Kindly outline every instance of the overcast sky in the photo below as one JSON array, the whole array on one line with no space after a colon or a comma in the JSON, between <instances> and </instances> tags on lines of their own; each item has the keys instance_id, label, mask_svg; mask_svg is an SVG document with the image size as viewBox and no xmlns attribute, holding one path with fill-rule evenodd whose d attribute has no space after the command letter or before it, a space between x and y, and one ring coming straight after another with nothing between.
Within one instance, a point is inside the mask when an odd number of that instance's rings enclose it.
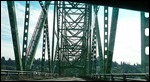
<instances>
[{"instance_id":1,"label":"overcast sky","mask_svg":"<svg viewBox=\"0 0 150 82\"><path fill-rule=\"evenodd\" d=\"M119 9L119 14L117 28L115 44L114 50L113 61L117 61L119 63L122 61L132 64L136 63L140 64L141 62L141 47L140 25L140 12L138 11L129 10L125 9ZM1 1L1 56L5 56L6 59L10 58L14 60L14 56L12 40L11 34L10 25L7 7L6 1ZM25 1L15 1L15 6L17 19L17 23L19 35L20 49L22 53L23 34L24 26L25 5ZM29 30L29 34L28 43L29 43L34 30L36 24L39 16L40 14L41 8L38 2L35 2L31 1L30 16ZM52 37L53 11L53 6L50 6L49 9L48 18L50 42L53 42L52 41ZM101 6L99 12L98 19L99 17L99 23L101 39L101 43L102 43L104 43L103 38L103 15L103 6ZM36 52L35 58L41 58L42 56L42 38L41 36L40 41ZM112 7L109 7L109 28L110 26L112 10ZM47 58L47 53L46 55L46 60ZM102 48L103 48L103 44L102 44ZM147 15L149 16L148 13ZM49 44L52 45L51 43ZM42 36L44 35L40 35Z\"/></svg>"}]
</instances>

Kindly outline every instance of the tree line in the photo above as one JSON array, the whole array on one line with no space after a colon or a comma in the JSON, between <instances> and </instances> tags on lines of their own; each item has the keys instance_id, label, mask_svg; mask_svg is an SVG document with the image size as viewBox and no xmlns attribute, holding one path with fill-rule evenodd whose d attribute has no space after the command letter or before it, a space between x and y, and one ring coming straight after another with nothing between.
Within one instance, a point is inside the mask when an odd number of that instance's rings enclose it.
<instances>
[{"instance_id":1,"label":"tree line","mask_svg":"<svg viewBox=\"0 0 150 82\"><path fill-rule=\"evenodd\" d=\"M122 63L120 64L115 61L113 62L112 63L112 68L111 72L114 73L141 73L141 65L140 64L136 64L132 65L128 63L124 62L120 62ZM10 57L7 61L5 58L6 57L1 57L1 70L16 70L16 64L14 59L13 61ZM32 65L32 70L37 71L41 71L41 65L42 61L39 57L38 59L34 59L33 66ZM47 61L46 59L44 68L45 72L48 72L48 59ZM96 65L100 64L99 63L99 60L97 58ZM97 72L99 72L98 69Z\"/></svg>"}]
</instances>

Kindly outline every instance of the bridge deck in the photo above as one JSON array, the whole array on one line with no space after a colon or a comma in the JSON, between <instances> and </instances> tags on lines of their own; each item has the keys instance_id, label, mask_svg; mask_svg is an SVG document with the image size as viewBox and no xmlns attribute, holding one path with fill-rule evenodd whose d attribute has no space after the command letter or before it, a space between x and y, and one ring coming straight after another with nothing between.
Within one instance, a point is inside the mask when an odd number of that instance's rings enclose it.
<instances>
[{"instance_id":1,"label":"bridge deck","mask_svg":"<svg viewBox=\"0 0 150 82\"><path fill-rule=\"evenodd\" d=\"M60 77L58 78L47 79L37 80L35 81L88 81L86 80L81 78L75 77Z\"/></svg>"}]
</instances>

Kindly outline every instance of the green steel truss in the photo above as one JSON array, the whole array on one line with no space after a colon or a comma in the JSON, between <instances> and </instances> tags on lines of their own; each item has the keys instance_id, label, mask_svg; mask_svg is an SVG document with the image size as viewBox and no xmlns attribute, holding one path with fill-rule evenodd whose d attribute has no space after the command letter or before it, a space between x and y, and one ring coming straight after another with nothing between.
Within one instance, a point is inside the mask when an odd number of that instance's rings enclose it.
<instances>
[{"instance_id":1,"label":"green steel truss","mask_svg":"<svg viewBox=\"0 0 150 82\"><path fill-rule=\"evenodd\" d=\"M40 15L36 26L28 46L28 31L30 15L30 2L26 1L25 13L24 30L23 38L22 55L22 60L21 62L21 57L18 32L17 25L16 15L15 10L14 1L7 1L9 17L10 18L10 22L12 38L17 70L30 70L32 66L36 50L38 45L42 30L43 30L43 41L42 56L42 60L41 71L45 71L45 54L46 44L47 46L49 72L55 73L59 73L59 75L76 75L95 74L97 70L100 70L100 73L111 73L111 67L113 55L115 40L117 25L118 16L119 10L118 8L113 8L112 13L111 25L109 41L108 40L108 11L109 11L107 6L104 6L104 53L102 53L102 50L99 26L98 19L98 13L100 6L95 5L93 6L94 14L94 20L92 23L92 5L87 4L83 3L74 2L66 1L54 1L54 11L53 24L52 47L52 52L50 57L50 43L49 39L48 20L47 14L50 3L50 1L45 1L45 2L44 6L42 1L39 1L40 4L42 8L41 14ZM149 17L147 18L144 16L145 12L141 12L141 55L142 71L146 73L146 68L145 68L148 64L150 62L147 62L149 59L146 54L145 52L145 48L150 46L149 45L149 36L145 36L145 29L149 28ZM96 70L96 54L98 54L100 60L99 64L100 68ZM91 26L93 23L94 27L92 29ZM57 40L54 39L55 35ZM56 45L53 44L56 42Z\"/></svg>"},{"instance_id":2,"label":"green steel truss","mask_svg":"<svg viewBox=\"0 0 150 82\"><path fill-rule=\"evenodd\" d=\"M87 73L87 65L88 43L90 37L87 36L89 36L88 32L90 32L90 27L89 23L91 19L89 19L89 16L92 15L88 12L91 12L91 6L88 5L84 3L71 2L63 1L58 1L57 10L57 33L58 39L57 37L58 45L57 43L58 49L56 50L57 52L57 63L56 68L59 70L57 70L60 75L62 74L67 75L73 73L79 74L82 75ZM70 72L70 73L68 72L69 70Z\"/></svg>"},{"instance_id":3,"label":"green steel truss","mask_svg":"<svg viewBox=\"0 0 150 82\"><path fill-rule=\"evenodd\" d=\"M92 45L92 54L90 55L94 55L96 52L96 50L95 50L98 45L98 50L100 62L99 61L100 65L99 63L100 68L97 70L100 70L100 73L110 73L111 71L111 67L113 54L115 39L117 24L118 16L119 9L117 8L113 8L112 17L111 25L110 36L109 42L108 41L108 7L106 6L104 6L104 56L102 52L101 42L100 33L98 21L98 16L97 16L99 8L99 6L94 5L94 17L95 15L94 22L93 34ZM93 40L95 39L98 41ZM97 44L97 45L94 44L98 43ZM108 42L109 44L108 46Z\"/></svg>"},{"instance_id":4,"label":"green steel truss","mask_svg":"<svg viewBox=\"0 0 150 82\"><path fill-rule=\"evenodd\" d=\"M42 28L43 28L45 24L45 20L47 19L47 14L50 3L50 1L46 1L44 6L44 10L45 9L47 10L45 11L42 10L39 18L36 26L33 34L31 38L31 40L28 47L27 51L26 60L26 65L28 70L30 70L32 66L33 62L33 61L37 47L37 45L38 45L41 34ZM42 8L43 9L43 5Z\"/></svg>"},{"instance_id":5,"label":"green steel truss","mask_svg":"<svg viewBox=\"0 0 150 82\"><path fill-rule=\"evenodd\" d=\"M108 7L104 7L104 58L102 52L102 51L100 34L97 13L98 15L99 6L94 6L94 26L93 30L89 27L91 27L92 19L92 5L81 3L74 2L56 1L54 3L54 13L53 26L52 47L52 52L51 63L50 60L50 51L48 25L48 21L47 17L48 7L50 4L49 0L45 2L44 6L41 0L39 2L42 8L41 14L40 15L35 29L28 47L27 49L28 36L29 18L30 18L29 13L30 15L30 2L26 0L25 17L24 28L22 57L22 61L21 63L20 58L16 58L17 64L17 69L21 71L23 66L23 70L30 70L32 65L36 50L38 44L42 29L43 27L43 40L42 57L42 61L41 70L44 71L45 54L46 44L46 39L47 41L48 56L49 64L49 72L62 74L62 73L67 75L68 71L73 70L75 70L71 72L75 72L82 75L83 74L92 74L96 73L96 48L97 46L100 60L100 73L104 73L108 71L112 70L107 68L111 66L112 56L112 52L110 56L108 46ZM15 57L20 57L19 51L19 44L17 45L18 42L14 42L16 38L17 34L13 36L13 41L15 46L18 46L15 50ZM115 29L117 22L112 22L112 27L114 28L111 33L113 38L115 38ZM113 10L114 15L113 16L112 21L117 21L116 19L118 15L118 12ZM54 34L56 35L57 39L57 44L55 49L54 48ZM16 12L15 11L15 10L12 11L9 5L14 3L8 1L8 8L9 12ZM10 21L12 26L13 25L18 25L14 22ZM111 44L114 44L114 39L110 39ZM14 19L9 19L15 21L16 21L16 18L12 18ZM57 30L57 34L55 30L55 28ZM112 51L113 53L113 49L110 47ZM13 8L14 6L15 5L11 5ZM15 17L15 14L12 15ZM18 29L16 28L11 28L14 29ZM11 17L11 13L9 14ZM92 38L91 40L91 36L92 34ZM21 65L22 63L23 61L23 65ZM17 31L14 32L17 33ZM54 55L54 49L55 53ZM108 55L109 53L110 57Z\"/></svg>"}]
</instances>

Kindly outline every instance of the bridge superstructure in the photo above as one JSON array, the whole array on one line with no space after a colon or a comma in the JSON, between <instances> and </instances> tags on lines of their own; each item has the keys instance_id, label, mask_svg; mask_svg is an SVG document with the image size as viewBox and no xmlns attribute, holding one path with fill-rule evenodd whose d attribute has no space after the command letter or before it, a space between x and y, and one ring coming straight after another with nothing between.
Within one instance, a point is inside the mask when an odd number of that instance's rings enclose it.
<instances>
[{"instance_id":1,"label":"bridge superstructure","mask_svg":"<svg viewBox=\"0 0 150 82\"><path fill-rule=\"evenodd\" d=\"M44 71L45 55L45 51L47 48L48 57L49 73L57 73L57 74L66 76L70 74L70 72L75 73L79 75L87 75L96 74L96 54L98 54L100 60L99 64L100 68L99 67L100 74L110 74L111 72L111 68L114 49L115 40L117 25L119 10L119 8L113 8L112 11L112 15L110 29L110 37L108 37L108 19L109 19L108 15L109 9L108 11L109 6L104 6L104 53L102 53L102 50L100 32L99 28L103 27L99 27L98 16L98 12L100 7L99 5L95 5L84 3L75 2L67 1L54 1L52 4L52 1L45 1L45 4L41 1L39 1L39 6L40 4L42 9L32 36L30 42L28 41L28 34L30 15L30 1L26 1L25 12L24 29L22 55L20 49L17 26L16 13L15 8L14 1L7 1L10 22L12 37L14 51L17 70L20 71L27 71L31 70L33 63L36 51L42 31L43 31L43 36L42 59L42 66L41 71ZM145 53L145 48L150 46L149 45L149 36L145 36L145 29L150 27L149 26L149 16L147 19L144 15L145 12L141 12L141 61L143 72L146 72L146 67L149 63L147 62L149 59ZM53 27L52 44L51 42L52 48L51 54L50 51L50 43L49 32L48 28L52 28L48 26L48 10L50 5L54 5ZM94 16L94 18L92 18L92 13ZM28 42L29 42L29 46L27 46ZM56 42L56 45L53 44Z\"/></svg>"}]
</instances>

